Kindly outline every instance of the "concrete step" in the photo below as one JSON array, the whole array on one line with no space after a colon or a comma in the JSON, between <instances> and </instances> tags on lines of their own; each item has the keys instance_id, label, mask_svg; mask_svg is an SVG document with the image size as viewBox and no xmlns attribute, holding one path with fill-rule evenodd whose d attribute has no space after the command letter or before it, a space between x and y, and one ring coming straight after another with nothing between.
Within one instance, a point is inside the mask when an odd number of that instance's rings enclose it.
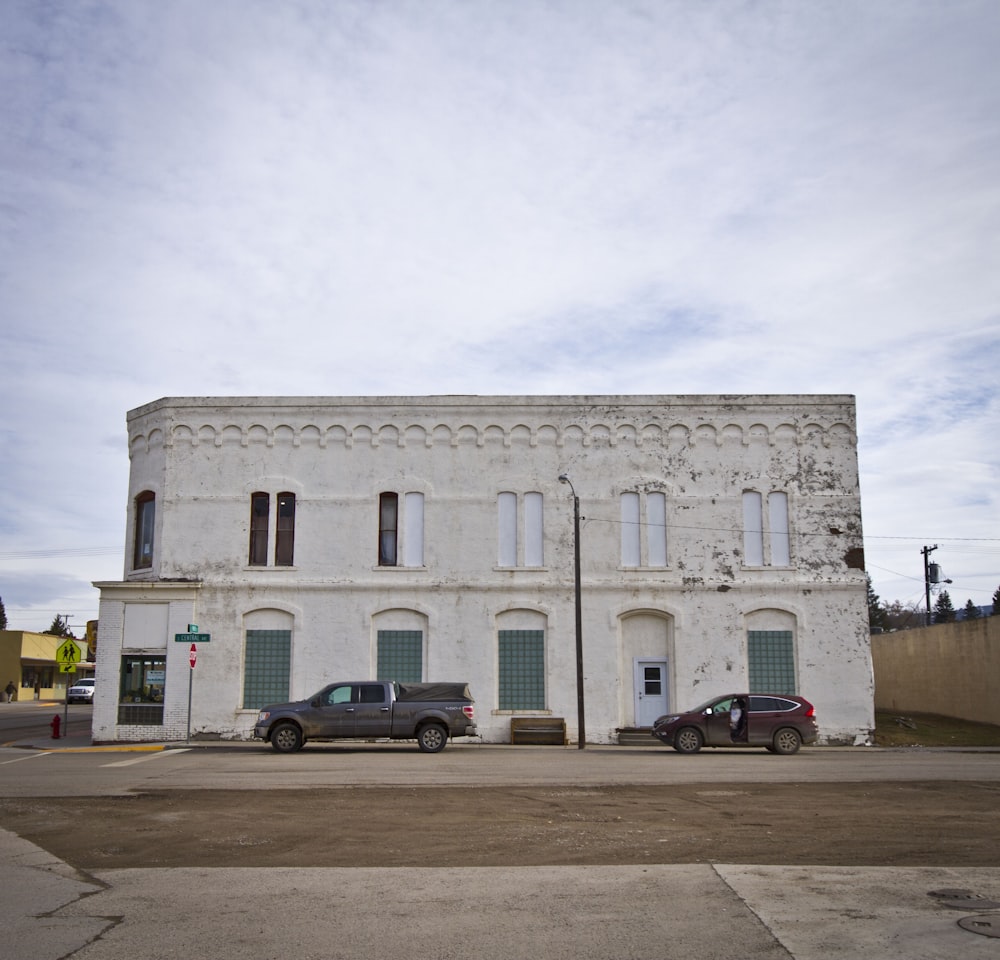
<instances>
[{"instance_id":1,"label":"concrete step","mask_svg":"<svg viewBox=\"0 0 1000 960\"><path fill-rule=\"evenodd\" d=\"M664 745L660 741L652 736L650 729L634 728L627 728L618 730L618 745L638 746L661 747Z\"/></svg>"}]
</instances>

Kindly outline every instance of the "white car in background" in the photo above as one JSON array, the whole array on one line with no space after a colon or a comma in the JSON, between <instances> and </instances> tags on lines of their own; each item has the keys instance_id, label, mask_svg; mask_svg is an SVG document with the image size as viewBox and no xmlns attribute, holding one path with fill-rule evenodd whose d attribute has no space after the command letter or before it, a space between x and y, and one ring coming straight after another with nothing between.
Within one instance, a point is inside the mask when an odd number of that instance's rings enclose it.
<instances>
[{"instance_id":1,"label":"white car in background","mask_svg":"<svg viewBox=\"0 0 1000 960\"><path fill-rule=\"evenodd\" d=\"M67 698L69 703L92 703L95 687L95 680L92 678L86 678L78 681L72 686L68 690Z\"/></svg>"}]
</instances>

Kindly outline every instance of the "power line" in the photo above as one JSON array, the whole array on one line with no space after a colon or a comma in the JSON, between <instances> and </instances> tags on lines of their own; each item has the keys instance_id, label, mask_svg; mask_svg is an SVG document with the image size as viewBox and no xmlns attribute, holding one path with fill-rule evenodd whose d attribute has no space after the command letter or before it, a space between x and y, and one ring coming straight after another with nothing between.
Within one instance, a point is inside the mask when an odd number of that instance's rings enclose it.
<instances>
[{"instance_id":1,"label":"power line","mask_svg":"<svg viewBox=\"0 0 1000 960\"><path fill-rule=\"evenodd\" d=\"M27 560L120 555L124 549L120 546L109 547L55 548L0 552L0 560Z\"/></svg>"}]
</instances>

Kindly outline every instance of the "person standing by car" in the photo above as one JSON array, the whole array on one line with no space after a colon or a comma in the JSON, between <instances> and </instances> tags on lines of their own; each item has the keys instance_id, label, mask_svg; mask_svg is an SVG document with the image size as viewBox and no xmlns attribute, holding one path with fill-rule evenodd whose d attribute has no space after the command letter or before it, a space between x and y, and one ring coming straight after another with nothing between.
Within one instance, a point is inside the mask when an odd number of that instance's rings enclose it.
<instances>
[{"instance_id":1,"label":"person standing by car","mask_svg":"<svg viewBox=\"0 0 1000 960\"><path fill-rule=\"evenodd\" d=\"M730 722L731 738L733 742L745 742L747 739L747 703L741 698L738 697L733 699L730 710Z\"/></svg>"}]
</instances>

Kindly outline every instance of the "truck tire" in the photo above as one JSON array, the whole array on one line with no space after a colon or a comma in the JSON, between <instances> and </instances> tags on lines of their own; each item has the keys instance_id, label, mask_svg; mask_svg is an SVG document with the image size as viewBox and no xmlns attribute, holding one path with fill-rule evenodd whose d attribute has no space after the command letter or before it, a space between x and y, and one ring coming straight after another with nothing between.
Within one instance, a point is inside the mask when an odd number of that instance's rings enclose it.
<instances>
[{"instance_id":1,"label":"truck tire","mask_svg":"<svg viewBox=\"0 0 1000 960\"><path fill-rule=\"evenodd\" d=\"M447 744L447 731L442 725L435 723L429 723L422 727L417 734L418 745L421 751L431 753L441 752Z\"/></svg>"},{"instance_id":2,"label":"truck tire","mask_svg":"<svg viewBox=\"0 0 1000 960\"><path fill-rule=\"evenodd\" d=\"M273 750L282 753L292 753L298 751L302 746L304 741L300 728L292 722L281 722L272 729L270 735L270 740Z\"/></svg>"}]
</instances>

